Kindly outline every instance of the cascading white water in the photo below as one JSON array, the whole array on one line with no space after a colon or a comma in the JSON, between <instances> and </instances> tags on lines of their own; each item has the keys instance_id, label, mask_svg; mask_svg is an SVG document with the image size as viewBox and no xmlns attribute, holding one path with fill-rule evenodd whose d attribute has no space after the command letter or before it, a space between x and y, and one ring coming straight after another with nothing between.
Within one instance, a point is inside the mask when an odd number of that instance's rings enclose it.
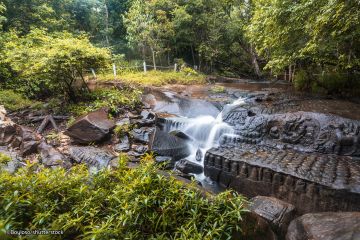
<instances>
[{"instance_id":1,"label":"cascading white water","mask_svg":"<svg viewBox=\"0 0 360 240\"><path fill-rule=\"evenodd\" d=\"M192 153L187 159L196 163L201 163L203 165L205 153L211 148L216 146L219 144L218 140L225 134L234 134L234 128L223 121L223 116L234 108L244 104L244 99L240 98L232 103L225 105L223 109L215 119L213 116L200 116L193 118L170 118L169 121L171 123L166 126L166 131L172 132L170 131L178 130L186 134L194 140L190 143L190 148ZM201 161L199 162L196 159L196 154L199 149L202 153ZM204 173L197 176L197 180L202 180L205 178Z\"/></svg>"}]
</instances>

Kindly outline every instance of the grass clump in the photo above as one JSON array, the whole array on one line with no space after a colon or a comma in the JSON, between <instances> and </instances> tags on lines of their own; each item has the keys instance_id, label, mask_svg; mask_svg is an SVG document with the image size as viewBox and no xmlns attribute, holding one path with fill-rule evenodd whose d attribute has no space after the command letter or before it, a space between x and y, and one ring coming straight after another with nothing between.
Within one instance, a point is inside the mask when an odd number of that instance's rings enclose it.
<instances>
[{"instance_id":1,"label":"grass clump","mask_svg":"<svg viewBox=\"0 0 360 240\"><path fill-rule=\"evenodd\" d=\"M206 76L195 71L186 70L186 71L175 72L173 71L148 71L147 73L141 72L126 72L119 74L118 79L125 83L138 85L145 86L149 85L156 86L161 86L167 84L183 84L187 85L196 84L202 84L206 82ZM103 74L99 76L99 80L113 80L114 76L111 74Z\"/></svg>"},{"instance_id":2,"label":"grass clump","mask_svg":"<svg viewBox=\"0 0 360 240\"><path fill-rule=\"evenodd\" d=\"M37 103L26 98L22 95L13 91L14 90L0 90L0 105L4 105L7 110L13 111L18 110L29 107Z\"/></svg>"},{"instance_id":3,"label":"grass clump","mask_svg":"<svg viewBox=\"0 0 360 240\"><path fill-rule=\"evenodd\" d=\"M248 202L242 197L230 191L205 199L194 187L185 188L183 184L173 178L168 178L160 174L152 161L143 161L137 169L126 168L126 160L123 156L119 160L119 168L115 170L103 170L95 174L90 175L88 169L82 165L78 165L67 171L61 168L55 169L42 169L34 170L34 166L28 166L21 169L13 175L4 171L0 171L0 187L2 191L0 198L0 239L6 239L5 231L12 229L36 229L63 230L64 234L60 236L42 236L42 239L183 239L230 239L234 231L240 231L240 223L246 211L244 206Z\"/></svg>"},{"instance_id":4,"label":"grass clump","mask_svg":"<svg viewBox=\"0 0 360 240\"><path fill-rule=\"evenodd\" d=\"M226 91L225 87L223 86L215 86L211 88L210 91L212 93L225 93Z\"/></svg>"},{"instance_id":5,"label":"grass clump","mask_svg":"<svg viewBox=\"0 0 360 240\"><path fill-rule=\"evenodd\" d=\"M0 164L5 165L12 160L11 159L11 158L5 154L4 154L0 152Z\"/></svg>"},{"instance_id":6,"label":"grass clump","mask_svg":"<svg viewBox=\"0 0 360 240\"><path fill-rule=\"evenodd\" d=\"M119 90L115 88L110 89L98 89L93 91L86 96L84 98L80 103L72 104L68 107L68 111L75 115L75 116L79 116L104 107L105 108L109 109L109 113L112 115L118 114L121 107L126 107L132 109L140 104L140 98L142 91L135 89L125 89Z\"/></svg>"},{"instance_id":7,"label":"grass clump","mask_svg":"<svg viewBox=\"0 0 360 240\"><path fill-rule=\"evenodd\" d=\"M117 125L114 130L115 135L121 138L122 137L123 137L128 134L135 128L136 128L136 125L132 124L125 124L121 125Z\"/></svg>"}]
</instances>

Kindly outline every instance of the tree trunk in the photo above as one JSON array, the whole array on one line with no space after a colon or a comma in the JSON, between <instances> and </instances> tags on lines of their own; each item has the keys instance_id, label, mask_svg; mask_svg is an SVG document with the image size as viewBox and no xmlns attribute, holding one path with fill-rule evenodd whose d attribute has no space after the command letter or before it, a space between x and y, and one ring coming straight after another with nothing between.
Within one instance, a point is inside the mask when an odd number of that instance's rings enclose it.
<instances>
[{"instance_id":1,"label":"tree trunk","mask_svg":"<svg viewBox=\"0 0 360 240\"><path fill-rule=\"evenodd\" d=\"M289 68L289 82L292 82L292 66L290 63Z\"/></svg>"},{"instance_id":2,"label":"tree trunk","mask_svg":"<svg viewBox=\"0 0 360 240\"><path fill-rule=\"evenodd\" d=\"M104 1L105 13L105 27L106 31L105 36L107 46L110 47L109 39L108 35L109 31L109 14L106 0Z\"/></svg>"},{"instance_id":3,"label":"tree trunk","mask_svg":"<svg viewBox=\"0 0 360 240\"><path fill-rule=\"evenodd\" d=\"M168 66L170 66L170 50L169 52L168 50L167 55Z\"/></svg>"},{"instance_id":4,"label":"tree trunk","mask_svg":"<svg viewBox=\"0 0 360 240\"><path fill-rule=\"evenodd\" d=\"M262 73L261 73L257 58L257 55L255 51L254 51L252 46L251 45L250 50L252 61L253 66L255 74L256 74L257 78L260 78L262 75Z\"/></svg>"},{"instance_id":5,"label":"tree trunk","mask_svg":"<svg viewBox=\"0 0 360 240\"><path fill-rule=\"evenodd\" d=\"M293 67L292 76L292 81L294 81L295 77L296 65L296 63Z\"/></svg>"},{"instance_id":6,"label":"tree trunk","mask_svg":"<svg viewBox=\"0 0 360 240\"><path fill-rule=\"evenodd\" d=\"M197 65L196 64L195 56L194 52L193 45L191 45L191 50L193 62L193 66Z\"/></svg>"},{"instance_id":7,"label":"tree trunk","mask_svg":"<svg viewBox=\"0 0 360 240\"><path fill-rule=\"evenodd\" d=\"M154 70L157 70L156 65L155 56L155 52L153 48L151 48L153 61Z\"/></svg>"},{"instance_id":8,"label":"tree trunk","mask_svg":"<svg viewBox=\"0 0 360 240\"><path fill-rule=\"evenodd\" d=\"M199 67L198 68L200 72L202 67L202 62L201 55L199 52Z\"/></svg>"},{"instance_id":9,"label":"tree trunk","mask_svg":"<svg viewBox=\"0 0 360 240\"><path fill-rule=\"evenodd\" d=\"M142 48L142 53L143 61L145 62L146 61L145 50L145 46L143 43Z\"/></svg>"}]
</instances>

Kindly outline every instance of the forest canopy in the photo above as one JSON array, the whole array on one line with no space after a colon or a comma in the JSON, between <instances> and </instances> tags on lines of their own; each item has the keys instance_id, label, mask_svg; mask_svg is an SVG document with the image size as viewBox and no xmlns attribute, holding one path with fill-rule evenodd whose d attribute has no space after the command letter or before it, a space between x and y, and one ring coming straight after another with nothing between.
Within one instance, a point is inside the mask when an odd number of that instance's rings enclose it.
<instances>
[{"instance_id":1,"label":"forest canopy","mask_svg":"<svg viewBox=\"0 0 360 240\"><path fill-rule=\"evenodd\" d=\"M113 62L116 56L125 56L126 61L137 60L165 66L178 62L184 62L196 69L206 73L213 73L233 77L259 77L281 75L286 80L294 81L299 88L315 88L320 86L335 89L341 86L350 86L356 82L360 67L360 2L356 0L303 0L297 1L283 0L110 0L2 0L0 4L0 27L2 32L0 38L0 51L7 51L11 35L23 40L31 38L35 32L42 31L44 35L68 38L68 42L81 38L88 47L94 47L88 54L95 53L94 60L103 52L105 59L112 55ZM0 71L1 82L3 83L15 77L28 78L18 72L18 63L13 63L15 53L10 54L1 54ZM99 67L98 61L82 67L89 69ZM43 51L33 46L28 51ZM108 50L98 50L94 48L105 48ZM34 75L38 69L34 68Z\"/></svg>"}]
</instances>

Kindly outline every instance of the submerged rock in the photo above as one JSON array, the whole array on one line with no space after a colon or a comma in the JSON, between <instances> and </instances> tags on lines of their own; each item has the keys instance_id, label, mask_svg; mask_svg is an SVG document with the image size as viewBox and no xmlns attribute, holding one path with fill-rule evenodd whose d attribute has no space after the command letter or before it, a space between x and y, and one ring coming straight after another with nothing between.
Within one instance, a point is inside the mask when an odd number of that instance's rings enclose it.
<instances>
[{"instance_id":1,"label":"submerged rock","mask_svg":"<svg viewBox=\"0 0 360 240\"><path fill-rule=\"evenodd\" d=\"M103 109L101 109L90 113L77 119L67 130L65 134L71 137L74 141L82 144L86 144L94 142L98 142L109 136L110 132L115 126L115 121L108 119L108 113Z\"/></svg>"},{"instance_id":2,"label":"submerged rock","mask_svg":"<svg viewBox=\"0 0 360 240\"><path fill-rule=\"evenodd\" d=\"M110 152L110 151L93 147L79 147L71 146L69 149L69 154L71 158L72 159L78 163L85 163L89 166L92 167L96 167L99 169L107 167L109 163L112 159L116 158L116 156Z\"/></svg>"},{"instance_id":3,"label":"submerged rock","mask_svg":"<svg viewBox=\"0 0 360 240\"><path fill-rule=\"evenodd\" d=\"M306 214L292 221L290 225L286 236L286 240L351 240L355 240L360 239L360 212L342 212L338 213L330 212L322 213Z\"/></svg>"},{"instance_id":4,"label":"submerged rock","mask_svg":"<svg viewBox=\"0 0 360 240\"><path fill-rule=\"evenodd\" d=\"M173 130L175 131L171 131L169 134L173 135L177 137L185 140L190 140L188 141L192 140L192 138L186 134L181 131L177 130Z\"/></svg>"},{"instance_id":5,"label":"submerged rock","mask_svg":"<svg viewBox=\"0 0 360 240\"><path fill-rule=\"evenodd\" d=\"M149 149L162 156L170 156L174 158L174 160L176 160L189 156L191 152L190 151L187 141L183 139L160 130L158 127L152 135L151 141L150 141L149 145Z\"/></svg>"},{"instance_id":6,"label":"submerged rock","mask_svg":"<svg viewBox=\"0 0 360 240\"><path fill-rule=\"evenodd\" d=\"M195 159L197 160L195 161L201 162L202 158L203 158L203 154L201 150L202 149L198 149L196 153Z\"/></svg>"},{"instance_id":7,"label":"submerged rock","mask_svg":"<svg viewBox=\"0 0 360 240\"><path fill-rule=\"evenodd\" d=\"M179 161L175 164L176 169L182 172L183 173L188 174L190 173L199 174L203 172L203 168L201 165L197 164L185 159L183 159Z\"/></svg>"}]
</instances>

